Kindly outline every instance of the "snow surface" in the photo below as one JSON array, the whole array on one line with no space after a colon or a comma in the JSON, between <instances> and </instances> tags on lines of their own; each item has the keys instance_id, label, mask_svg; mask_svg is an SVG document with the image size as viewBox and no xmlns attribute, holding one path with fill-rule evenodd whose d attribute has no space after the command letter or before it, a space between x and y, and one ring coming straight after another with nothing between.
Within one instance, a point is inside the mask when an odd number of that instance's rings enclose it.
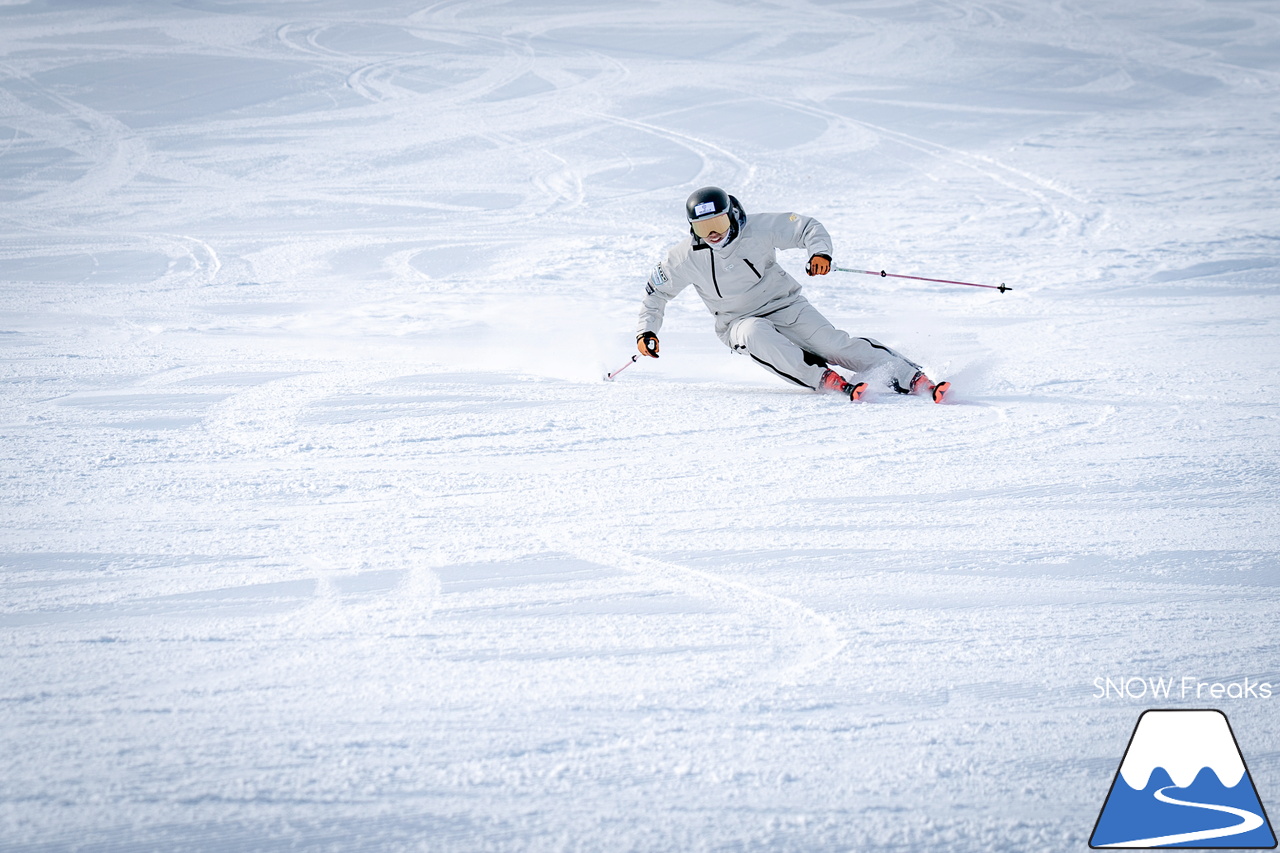
<instances>
[{"instance_id":1,"label":"snow surface","mask_svg":"<svg viewBox=\"0 0 1280 853\"><path fill-rule=\"evenodd\" d=\"M188 0L179 3L0 1L0 848L27 850L942 850L1083 851L1138 714L1148 706L1226 709L1264 803L1280 804L1279 699L1098 696L1095 678L1158 677L1279 682L1280 16L1270 0L711 2ZM856 406L791 387L723 348L691 292L670 307L661 357L601 382L633 353L633 324L649 268L681 233L684 196L710 182L731 189L750 210L798 210L826 223L842 266L1014 286L1011 293L836 273L804 284L818 307L848 330L882 339L956 384L954 406L893 398Z\"/></svg>"}]
</instances>

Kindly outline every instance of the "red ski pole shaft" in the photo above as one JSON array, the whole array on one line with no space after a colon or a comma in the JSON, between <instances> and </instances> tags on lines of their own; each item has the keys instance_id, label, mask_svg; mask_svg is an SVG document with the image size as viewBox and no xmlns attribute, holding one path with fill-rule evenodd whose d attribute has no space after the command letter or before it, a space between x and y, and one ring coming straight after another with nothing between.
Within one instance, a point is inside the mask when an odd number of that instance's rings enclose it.
<instances>
[{"instance_id":1,"label":"red ski pole shaft","mask_svg":"<svg viewBox=\"0 0 1280 853\"><path fill-rule=\"evenodd\" d=\"M980 284L960 281L938 279L907 275L891 274L883 270L877 271L858 270L840 267L832 267L838 271L857 273L878 276L938 283L942 283L985 288L994 289L1002 292L1011 291L1013 288L1003 283L999 285Z\"/></svg>"},{"instance_id":2,"label":"red ski pole shaft","mask_svg":"<svg viewBox=\"0 0 1280 853\"><path fill-rule=\"evenodd\" d=\"M610 373L606 374L606 379L611 381L624 370L636 362L640 356L639 353L632 355L628 361L616 370Z\"/></svg>"}]
</instances>

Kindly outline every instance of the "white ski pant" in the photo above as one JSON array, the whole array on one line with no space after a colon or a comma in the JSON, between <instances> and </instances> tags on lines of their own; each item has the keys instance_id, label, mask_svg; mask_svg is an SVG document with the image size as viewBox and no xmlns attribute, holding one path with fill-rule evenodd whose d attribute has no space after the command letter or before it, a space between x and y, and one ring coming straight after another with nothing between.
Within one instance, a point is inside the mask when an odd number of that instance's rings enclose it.
<instances>
[{"instance_id":1,"label":"white ski pant","mask_svg":"<svg viewBox=\"0 0 1280 853\"><path fill-rule=\"evenodd\" d=\"M731 321L722 337L735 353L745 354L775 374L798 385L818 389L827 364L846 368L859 374L859 380L907 388L920 367L895 351L870 338L852 336L836 328L806 300L802 299L762 316L741 317Z\"/></svg>"}]
</instances>

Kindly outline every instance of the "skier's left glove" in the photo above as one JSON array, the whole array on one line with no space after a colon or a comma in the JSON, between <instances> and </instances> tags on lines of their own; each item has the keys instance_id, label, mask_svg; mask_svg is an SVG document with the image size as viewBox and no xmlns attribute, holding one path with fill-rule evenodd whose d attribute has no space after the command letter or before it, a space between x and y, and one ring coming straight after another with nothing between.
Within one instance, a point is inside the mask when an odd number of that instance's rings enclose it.
<instances>
[{"instance_id":1,"label":"skier's left glove","mask_svg":"<svg viewBox=\"0 0 1280 853\"><path fill-rule=\"evenodd\" d=\"M831 257L822 253L813 255L810 259L806 270L809 276L820 275L825 275L829 273L831 268Z\"/></svg>"}]
</instances>

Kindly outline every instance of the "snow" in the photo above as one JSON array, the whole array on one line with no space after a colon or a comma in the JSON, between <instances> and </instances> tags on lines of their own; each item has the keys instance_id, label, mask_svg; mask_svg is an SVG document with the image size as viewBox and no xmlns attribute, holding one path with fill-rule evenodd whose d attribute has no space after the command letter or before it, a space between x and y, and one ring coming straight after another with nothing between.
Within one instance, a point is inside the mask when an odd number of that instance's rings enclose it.
<instances>
[{"instance_id":1,"label":"snow","mask_svg":"<svg viewBox=\"0 0 1280 853\"><path fill-rule=\"evenodd\" d=\"M1127 750L1119 771L1129 788L1140 791L1145 789L1156 767L1166 768L1174 785L1180 788L1190 787L1202 769L1210 768L1223 786L1231 788L1236 786L1245 775L1246 769L1225 717L1219 711L1151 711L1143 715Z\"/></svg>"},{"instance_id":2,"label":"snow","mask_svg":"<svg viewBox=\"0 0 1280 853\"><path fill-rule=\"evenodd\" d=\"M0 850L1083 850L1137 717L1145 707L1218 707L1227 712L1264 804L1280 797L1280 749L1273 700L1098 696L1094 679L1136 676L1280 683L1278 517L1280 15L1259 0L685 3L488 2L0 2ZM682 233L683 198L705 183L727 187L751 210L794 210L818 217L832 233L840 266L1013 286L1011 293L845 274L805 279L800 252L782 256L816 305L845 329L884 340L956 385L954 406L881 396L857 406L791 387L723 348L691 292L671 304L660 358L601 382L633 353L633 324L649 269Z\"/></svg>"}]
</instances>

